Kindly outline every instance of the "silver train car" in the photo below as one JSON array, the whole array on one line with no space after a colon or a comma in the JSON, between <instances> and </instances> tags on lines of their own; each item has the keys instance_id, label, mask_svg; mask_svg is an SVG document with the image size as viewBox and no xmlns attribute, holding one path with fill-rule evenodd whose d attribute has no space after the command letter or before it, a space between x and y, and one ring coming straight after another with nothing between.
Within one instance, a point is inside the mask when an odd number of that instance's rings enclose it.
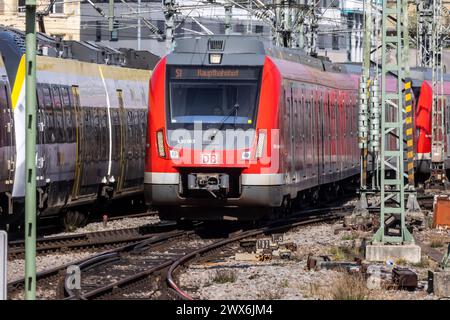
<instances>
[{"instance_id":1,"label":"silver train car","mask_svg":"<svg viewBox=\"0 0 450 320\"><path fill-rule=\"evenodd\" d=\"M148 102L148 82L152 71L39 55L37 59L37 152L36 156L37 174L37 205L40 216L65 215L67 221L78 219L83 209L121 198L143 195L143 181ZM0 147L0 225L18 224L22 221L25 186L25 49L21 33L0 29L0 126L1 130Z\"/></svg>"}]
</instances>

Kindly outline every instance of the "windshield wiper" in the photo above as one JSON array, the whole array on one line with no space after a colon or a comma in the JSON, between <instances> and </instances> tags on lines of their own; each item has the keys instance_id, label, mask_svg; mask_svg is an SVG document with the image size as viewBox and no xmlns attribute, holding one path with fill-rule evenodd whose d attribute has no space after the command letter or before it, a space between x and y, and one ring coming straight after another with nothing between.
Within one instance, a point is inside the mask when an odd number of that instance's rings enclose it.
<instances>
[{"instance_id":1,"label":"windshield wiper","mask_svg":"<svg viewBox=\"0 0 450 320\"><path fill-rule=\"evenodd\" d=\"M240 107L238 103L236 103L233 107L233 108L228 115L225 116L220 123L220 124L216 132L211 136L211 140L215 140L214 139L216 135L222 128L225 123L225 122L234 112L234 127L236 130L236 120L239 107Z\"/></svg>"}]
</instances>

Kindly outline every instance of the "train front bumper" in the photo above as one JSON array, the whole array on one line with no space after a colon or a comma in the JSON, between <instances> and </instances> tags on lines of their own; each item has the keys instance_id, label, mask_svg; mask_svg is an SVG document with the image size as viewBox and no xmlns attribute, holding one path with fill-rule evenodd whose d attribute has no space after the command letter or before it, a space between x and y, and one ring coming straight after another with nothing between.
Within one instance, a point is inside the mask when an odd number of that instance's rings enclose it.
<instances>
[{"instance_id":1,"label":"train front bumper","mask_svg":"<svg viewBox=\"0 0 450 320\"><path fill-rule=\"evenodd\" d=\"M180 194L181 189L180 184L180 175L177 173L147 173L145 175L145 183L144 188L146 201L148 205L156 206L177 206L200 207L280 207L285 189L283 174L241 174L240 194L239 197L233 197L215 198L213 195L209 196L206 192L204 197L185 197Z\"/></svg>"}]
</instances>

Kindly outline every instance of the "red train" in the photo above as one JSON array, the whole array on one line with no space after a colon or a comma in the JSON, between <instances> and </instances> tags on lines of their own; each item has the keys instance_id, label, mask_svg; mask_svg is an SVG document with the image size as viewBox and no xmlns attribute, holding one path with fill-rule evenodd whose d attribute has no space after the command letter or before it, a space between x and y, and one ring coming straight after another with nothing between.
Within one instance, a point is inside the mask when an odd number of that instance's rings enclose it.
<instances>
[{"instance_id":1,"label":"red train","mask_svg":"<svg viewBox=\"0 0 450 320\"><path fill-rule=\"evenodd\" d=\"M208 36L178 40L173 52L162 59L155 68L150 81L150 106L146 152L145 193L148 204L158 209L163 219L253 219L284 212L295 201L318 198L320 192L326 196L352 184L358 177L360 152L357 145L358 85L360 71L352 72L341 66L307 56L295 51L268 46L257 37L229 36ZM395 79L389 79L388 86L395 85Z\"/></svg>"}]
</instances>

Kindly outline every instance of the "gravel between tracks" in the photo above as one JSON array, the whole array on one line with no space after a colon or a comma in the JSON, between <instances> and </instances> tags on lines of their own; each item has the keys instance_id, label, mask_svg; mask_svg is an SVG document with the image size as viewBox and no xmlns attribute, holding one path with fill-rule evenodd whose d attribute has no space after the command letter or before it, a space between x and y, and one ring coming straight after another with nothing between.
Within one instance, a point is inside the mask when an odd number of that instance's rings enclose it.
<instances>
[{"instance_id":1,"label":"gravel between tracks","mask_svg":"<svg viewBox=\"0 0 450 320\"><path fill-rule=\"evenodd\" d=\"M66 254L56 253L41 256L37 256L36 261L37 272L39 272L57 267L71 262L75 262L82 259L97 253L91 250L92 251L80 252L71 252ZM24 274L25 260L21 259L15 259L17 260L8 261L8 282L14 281L23 278Z\"/></svg>"},{"instance_id":2,"label":"gravel between tracks","mask_svg":"<svg viewBox=\"0 0 450 320\"><path fill-rule=\"evenodd\" d=\"M319 255L328 255L334 260L340 259L333 252L337 247L346 248L352 248L359 241L357 235L349 231L344 231L334 235L334 229L342 225L340 222L333 224L321 224L309 226L288 232L284 235L284 242L294 242L297 246L297 250L289 260L274 259L270 261L261 262L255 261L236 261L234 256L202 263L193 263L181 274L178 282L183 289L195 299L297 299L301 300L306 299L338 299L339 293L335 290L343 280L345 273L332 270L307 271L306 264L308 254ZM407 300L414 299L435 299L434 295L428 295L423 289L412 292L386 289L367 290L364 282L363 299ZM419 283L423 286L427 268L408 266L419 273ZM221 272L232 276L233 280L217 279ZM364 237L365 233L358 236Z\"/></svg>"},{"instance_id":3,"label":"gravel between tracks","mask_svg":"<svg viewBox=\"0 0 450 320\"><path fill-rule=\"evenodd\" d=\"M129 228L133 228L149 224L155 224L160 222L158 215L152 215L148 216L131 218L126 218L108 221L106 227L103 226L103 222L95 222L87 224L85 227L79 228L72 232L64 232L48 236L48 237L64 235L69 235L86 233L102 231L122 229Z\"/></svg>"}]
</instances>

